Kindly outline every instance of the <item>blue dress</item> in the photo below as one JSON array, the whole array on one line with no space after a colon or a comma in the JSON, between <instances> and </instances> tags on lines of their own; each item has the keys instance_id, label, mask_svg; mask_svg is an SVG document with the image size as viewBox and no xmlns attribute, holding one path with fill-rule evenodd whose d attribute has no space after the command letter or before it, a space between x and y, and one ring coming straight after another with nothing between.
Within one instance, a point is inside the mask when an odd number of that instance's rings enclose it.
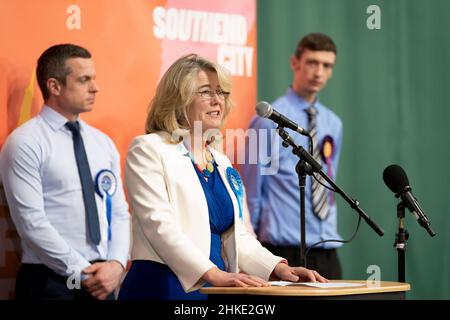
<instances>
[{"instance_id":1,"label":"blue dress","mask_svg":"<svg viewBox=\"0 0 450 320\"><path fill-rule=\"evenodd\" d=\"M148 260L135 260L126 276L119 293L119 300L207 300L207 295L201 293L197 290L186 294L177 277L167 265ZM222 180L215 163L214 164L214 170L206 181L203 175L193 162L193 165L203 189L207 202L211 234L211 241L210 260L220 269L225 271L224 261L221 256L221 251L222 245L221 238L221 234L232 226L234 222L234 211L231 199Z\"/></svg>"}]
</instances>

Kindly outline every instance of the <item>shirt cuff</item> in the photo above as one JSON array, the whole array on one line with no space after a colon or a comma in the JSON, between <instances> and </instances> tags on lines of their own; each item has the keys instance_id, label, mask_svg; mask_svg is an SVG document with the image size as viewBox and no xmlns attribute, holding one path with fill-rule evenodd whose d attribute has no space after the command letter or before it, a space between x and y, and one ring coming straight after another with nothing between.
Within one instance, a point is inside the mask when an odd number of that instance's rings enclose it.
<instances>
[{"instance_id":1,"label":"shirt cuff","mask_svg":"<svg viewBox=\"0 0 450 320\"><path fill-rule=\"evenodd\" d=\"M128 261L128 254L122 254L118 252L109 252L107 260L109 261L114 260L118 262L123 266L124 270L126 270Z\"/></svg>"}]
</instances>

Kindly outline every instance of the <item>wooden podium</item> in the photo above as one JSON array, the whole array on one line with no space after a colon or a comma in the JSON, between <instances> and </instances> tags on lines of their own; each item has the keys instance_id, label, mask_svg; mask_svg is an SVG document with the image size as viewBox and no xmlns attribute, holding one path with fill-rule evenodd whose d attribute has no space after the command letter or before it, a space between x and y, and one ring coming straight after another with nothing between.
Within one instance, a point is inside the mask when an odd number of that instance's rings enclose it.
<instances>
[{"instance_id":1,"label":"wooden podium","mask_svg":"<svg viewBox=\"0 0 450 320\"><path fill-rule=\"evenodd\" d=\"M339 300L343 299L348 300L405 300L405 292L410 290L410 285L407 283L380 281L378 286L374 285L368 286L366 281L356 280L331 280L331 282L359 283L364 285L356 287L331 288L318 288L301 285L289 286L253 287L242 288L244 287L205 287L200 289L201 293L209 295L210 299L232 299L243 298L247 299L252 298L260 300L267 299L285 299L316 300Z\"/></svg>"}]
</instances>

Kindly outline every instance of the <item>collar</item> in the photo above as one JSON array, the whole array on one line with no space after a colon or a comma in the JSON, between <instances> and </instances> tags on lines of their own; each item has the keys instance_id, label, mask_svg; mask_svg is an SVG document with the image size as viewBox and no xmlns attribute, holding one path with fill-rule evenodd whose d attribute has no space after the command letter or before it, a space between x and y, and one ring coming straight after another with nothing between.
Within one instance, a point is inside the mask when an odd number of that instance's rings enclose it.
<instances>
[{"instance_id":1,"label":"collar","mask_svg":"<svg viewBox=\"0 0 450 320\"><path fill-rule=\"evenodd\" d=\"M301 110L305 110L311 106L312 104L316 109L318 114L320 107L320 103L317 96L313 103L310 103L303 98L303 97L299 95L293 90L291 86L287 89L286 95L289 101Z\"/></svg>"},{"instance_id":2,"label":"collar","mask_svg":"<svg viewBox=\"0 0 450 320\"><path fill-rule=\"evenodd\" d=\"M190 152L187 145L188 144L187 139L183 139L183 141L182 141L177 144L177 151L180 152L181 155L189 157L189 152Z\"/></svg>"},{"instance_id":3,"label":"collar","mask_svg":"<svg viewBox=\"0 0 450 320\"><path fill-rule=\"evenodd\" d=\"M64 127L65 123L68 122L68 119L47 105L43 105L41 112L40 110L40 115L49 125L54 131L57 131ZM82 131L85 124L78 116L77 120L80 124L80 130Z\"/></svg>"},{"instance_id":4,"label":"collar","mask_svg":"<svg viewBox=\"0 0 450 320\"><path fill-rule=\"evenodd\" d=\"M208 145L208 150L210 151L214 158L214 160L216 163L218 167L225 168L229 166L229 164L224 160L228 159L226 156L219 151L209 146Z\"/></svg>"}]
</instances>

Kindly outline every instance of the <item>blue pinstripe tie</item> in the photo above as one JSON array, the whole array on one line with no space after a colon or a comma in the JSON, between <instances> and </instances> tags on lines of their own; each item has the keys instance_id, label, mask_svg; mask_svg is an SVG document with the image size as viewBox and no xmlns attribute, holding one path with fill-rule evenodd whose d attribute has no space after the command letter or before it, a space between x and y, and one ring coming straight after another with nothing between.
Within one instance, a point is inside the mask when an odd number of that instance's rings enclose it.
<instances>
[{"instance_id":1,"label":"blue pinstripe tie","mask_svg":"<svg viewBox=\"0 0 450 320\"><path fill-rule=\"evenodd\" d=\"M316 179L312 178L311 186L312 200L313 210L315 215L322 220L326 219L329 212L328 196L328 192L326 188L319 183L318 183ZM323 162L320 155L320 146L318 145L317 130L317 116L316 118L317 111L312 104L311 106L306 109L308 115L309 123L309 129L310 135L312 139L314 148L313 153L313 158L319 163ZM317 179L319 179L322 183L326 183L320 175L316 174Z\"/></svg>"},{"instance_id":2,"label":"blue pinstripe tie","mask_svg":"<svg viewBox=\"0 0 450 320\"><path fill-rule=\"evenodd\" d=\"M72 132L73 143L75 156L82 188L82 194L86 212L87 226L90 239L94 244L100 244L100 229L97 208L95 198L95 189L83 141L80 133L80 129L78 121L74 122L68 122L64 125Z\"/></svg>"}]
</instances>

